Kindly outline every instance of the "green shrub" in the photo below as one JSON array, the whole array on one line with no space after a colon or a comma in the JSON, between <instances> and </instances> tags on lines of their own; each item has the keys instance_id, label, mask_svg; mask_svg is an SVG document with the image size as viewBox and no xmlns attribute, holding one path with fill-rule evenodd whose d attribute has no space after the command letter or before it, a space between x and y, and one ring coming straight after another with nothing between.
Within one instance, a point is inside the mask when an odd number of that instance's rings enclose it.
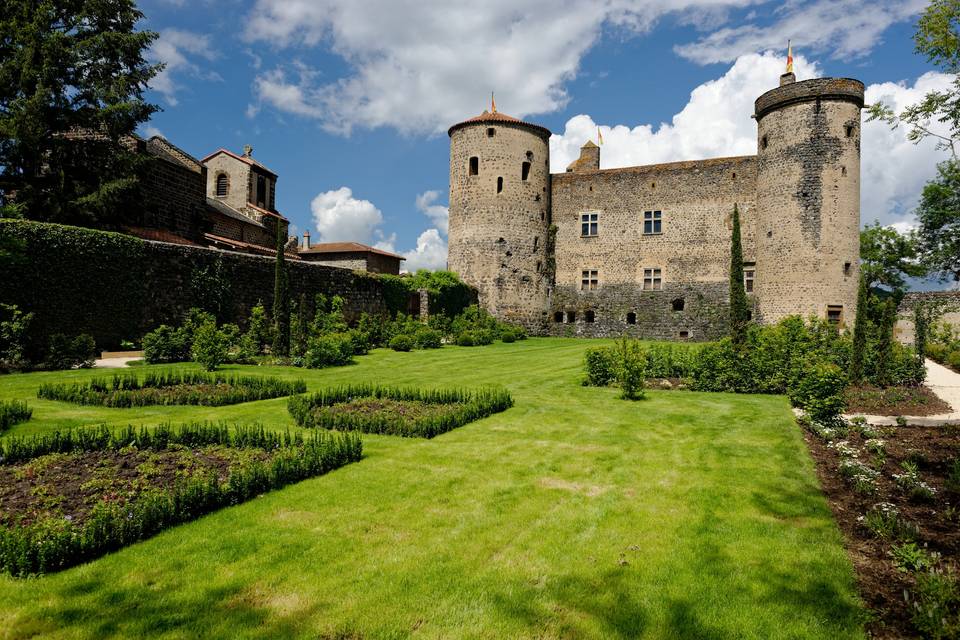
<instances>
[{"instance_id":1,"label":"green shrub","mask_svg":"<svg viewBox=\"0 0 960 640\"><path fill-rule=\"evenodd\" d=\"M32 409L24 402L13 400L8 401L0 401L0 433L19 423L29 421L32 416Z\"/></svg>"},{"instance_id":2,"label":"green shrub","mask_svg":"<svg viewBox=\"0 0 960 640\"><path fill-rule=\"evenodd\" d=\"M464 347L470 347L475 346L474 336L471 331L467 333L463 333L456 336L456 345Z\"/></svg>"},{"instance_id":3,"label":"green shrub","mask_svg":"<svg viewBox=\"0 0 960 640\"><path fill-rule=\"evenodd\" d=\"M405 334L399 334L390 339L388 347L395 351L404 352L408 352L412 350L414 346L414 339L412 336Z\"/></svg>"},{"instance_id":4,"label":"green shrub","mask_svg":"<svg viewBox=\"0 0 960 640\"><path fill-rule=\"evenodd\" d=\"M264 353L267 347L272 345L274 337L274 326L261 300L251 309L246 336L256 350L256 354Z\"/></svg>"},{"instance_id":5,"label":"green shrub","mask_svg":"<svg viewBox=\"0 0 960 640\"><path fill-rule=\"evenodd\" d=\"M230 336L217 328L216 323L211 321L200 326L194 333L194 338L191 350L192 359L200 364L208 371L214 371L226 360L230 346Z\"/></svg>"},{"instance_id":6,"label":"green shrub","mask_svg":"<svg viewBox=\"0 0 960 640\"><path fill-rule=\"evenodd\" d=\"M590 386L606 386L615 381L616 377L617 358L614 350L608 347L598 347L588 349L585 353L585 360L586 377L584 384Z\"/></svg>"},{"instance_id":7,"label":"green shrub","mask_svg":"<svg viewBox=\"0 0 960 640\"><path fill-rule=\"evenodd\" d=\"M497 388L468 391L457 389L435 390L367 385L345 385L326 389L310 394L291 397L288 401L288 410L298 425L305 427L318 427L340 430L354 430L371 433L431 438L468 423L507 409L513 406L513 399L507 391ZM412 419L394 414L390 415L364 412L337 412L329 410L333 406L362 398L367 398L432 405L446 405L450 410L438 415L427 415Z\"/></svg>"},{"instance_id":8,"label":"green shrub","mask_svg":"<svg viewBox=\"0 0 960 640\"><path fill-rule=\"evenodd\" d=\"M641 399L645 396L644 390L646 373L646 357L638 340L623 337L618 343L617 354L616 378L621 390L621 394L624 399L632 400Z\"/></svg>"},{"instance_id":9,"label":"green shrub","mask_svg":"<svg viewBox=\"0 0 960 640\"><path fill-rule=\"evenodd\" d=\"M186 478L169 488L149 490L128 502L100 502L94 505L89 518L81 526L61 517L49 518L24 526L0 527L0 569L14 576L22 577L65 569L153 535L170 526L191 520L222 507L243 502L262 493L311 477L317 476L362 458L362 443L357 435L313 433L307 436L268 432L261 427L233 427L205 424L184 425L176 429L166 425L137 431L133 427L112 431L104 427L37 436L31 439L8 438L0 442L0 458L3 464L13 464L51 453L116 451L129 447L141 449L165 449L175 446L198 447L209 445L262 449L267 459L250 458L231 473L224 483L215 472Z\"/></svg>"},{"instance_id":10,"label":"green shrub","mask_svg":"<svg viewBox=\"0 0 960 640\"><path fill-rule=\"evenodd\" d=\"M85 368L92 367L96 358L96 346L92 337L86 334L82 334L73 338L60 334L50 335L47 356L44 364L48 368L54 370L66 370L74 367Z\"/></svg>"},{"instance_id":11,"label":"green shrub","mask_svg":"<svg viewBox=\"0 0 960 640\"><path fill-rule=\"evenodd\" d=\"M434 349L442 347L442 335L439 331L426 327L424 327L417 330L413 337L416 348L421 349Z\"/></svg>"},{"instance_id":12,"label":"green shrub","mask_svg":"<svg viewBox=\"0 0 960 640\"><path fill-rule=\"evenodd\" d=\"M505 343L512 343L516 341L517 337L515 333L511 330L506 330L501 332L501 340Z\"/></svg>"},{"instance_id":13,"label":"green shrub","mask_svg":"<svg viewBox=\"0 0 960 640\"><path fill-rule=\"evenodd\" d=\"M333 366L341 366L353 363L353 341L350 333L333 333L313 337L308 340L306 353L304 357L304 365L308 368L321 368Z\"/></svg>"},{"instance_id":14,"label":"green shrub","mask_svg":"<svg viewBox=\"0 0 960 640\"><path fill-rule=\"evenodd\" d=\"M272 377L250 376L226 376L220 373L176 372L147 373L143 378L134 373L117 374L109 378L94 378L86 382L57 384L42 383L38 389L37 398L62 401L85 405L98 405L123 408L153 405L192 405L219 406L257 400L269 399L305 392L306 386L302 380L290 381Z\"/></svg>"},{"instance_id":15,"label":"green shrub","mask_svg":"<svg viewBox=\"0 0 960 640\"><path fill-rule=\"evenodd\" d=\"M34 313L24 313L15 305L0 303L0 367L17 369L25 367L27 363L26 356L26 350L28 334Z\"/></svg>"},{"instance_id":16,"label":"green shrub","mask_svg":"<svg viewBox=\"0 0 960 640\"><path fill-rule=\"evenodd\" d=\"M370 335L358 329L351 329L346 332L350 339L353 355L366 355L370 352L371 345Z\"/></svg>"},{"instance_id":17,"label":"green shrub","mask_svg":"<svg viewBox=\"0 0 960 640\"><path fill-rule=\"evenodd\" d=\"M955 370L960 371L960 349L949 352L944 359L944 363Z\"/></svg>"},{"instance_id":18,"label":"green shrub","mask_svg":"<svg viewBox=\"0 0 960 640\"><path fill-rule=\"evenodd\" d=\"M790 391L790 399L793 404L803 409L809 414L813 421L827 424L837 421L844 408L844 392L847 382L845 374L839 366L826 362L816 362L809 365L803 370L803 374L794 387Z\"/></svg>"},{"instance_id":19,"label":"green shrub","mask_svg":"<svg viewBox=\"0 0 960 640\"><path fill-rule=\"evenodd\" d=\"M697 366L697 357L701 348L700 345L690 344L665 344L655 343L649 345L645 348L647 376L651 378L691 378Z\"/></svg>"},{"instance_id":20,"label":"green shrub","mask_svg":"<svg viewBox=\"0 0 960 640\"><path fill-rule=\"evenodd\" d=\"M934 569L917 574L915 588L909 594L908 604L912 610L911 621L924 638L960 638L960 586L954 573Z\"/></svg>"},{"instance_id":21,"label":"green shrub","mask_svg":"<svg viewBox=\"0 0 960 640\"><path fill-rule=\"evenodd\" d=\"M190 351L192 344L191 338L185 328L174 328L167 325L160 325L158 328L146 334L143 339L144 360L150 364L181 362L190 360Z\"/></svg>"}]
</instances>

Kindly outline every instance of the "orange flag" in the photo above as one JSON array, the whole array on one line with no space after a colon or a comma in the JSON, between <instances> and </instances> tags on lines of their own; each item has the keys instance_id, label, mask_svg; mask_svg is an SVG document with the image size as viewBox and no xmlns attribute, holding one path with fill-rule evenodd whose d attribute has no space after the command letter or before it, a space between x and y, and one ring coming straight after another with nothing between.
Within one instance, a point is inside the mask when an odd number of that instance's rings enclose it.
<instances>
[{"instance_id":1,"label":"orange flag","mask_svg":"<svg viewBox=\"0 0 960 640\"><path fill-rule=\"evenodd\" d=\"M492 91L491 96L491 112L496 114L497 110L496 104L495 101L494 94Z\"/></svg>"},{"instance_id":2,"label":"orange flag","mask_svg":"<svg viewBox=\"0 0 960 640\"><path fill-rule=\"evenodd\" d=\"M787 58L786 73L793 73L794 69L793 67L793 63L792 48L790 40L788 40L788 49Z\"/></svg>"}]
</instances>

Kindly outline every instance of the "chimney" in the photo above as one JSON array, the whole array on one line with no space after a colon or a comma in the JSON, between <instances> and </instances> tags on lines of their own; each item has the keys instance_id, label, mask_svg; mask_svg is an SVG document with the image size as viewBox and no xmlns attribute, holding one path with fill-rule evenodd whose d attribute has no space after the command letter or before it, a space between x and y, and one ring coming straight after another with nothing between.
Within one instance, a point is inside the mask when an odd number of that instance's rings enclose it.
<instances>
[{"instance_id":1,"label":"chimney","mask_svg":"<svg viewBox=\"0 0 960 640\"><path fill-rule=\"evenodd\" d=\"M303 241L304 249L310 249L310 234L309 230L305 230L303 234Z\"/></svg>"},{"instance_id":2,"label":"chimney","mask_svg":"<svg viewBox=\"0 0 960 640\"><path fill-rule=\"evenodd\" d=\"M795 83L797 78L793 72L788 72L780 75L780 85L781 87L788 84Z\"/></svg>"}]
</instances>

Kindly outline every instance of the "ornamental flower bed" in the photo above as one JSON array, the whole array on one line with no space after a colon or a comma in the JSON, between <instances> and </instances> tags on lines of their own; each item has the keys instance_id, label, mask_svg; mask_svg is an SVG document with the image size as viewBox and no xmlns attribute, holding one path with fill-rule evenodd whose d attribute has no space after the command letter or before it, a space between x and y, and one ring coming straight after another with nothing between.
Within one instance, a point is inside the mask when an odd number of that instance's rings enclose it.
<instances>
[{"instance_id":1,"label":"ornamental flower bed","mask_svg":"<svg viewBox=\"0 0 960 640\"><path fill-rule=\"evenodd\" d=\"M505 410L513 406L513 399L507 391L495 388L472 391L454 389L440 390L362 385L349 385L329 388L312 394L292 397L287 403L290 413L299 426L413 437L431 438L476 420Z\"/></svg>"},{"instance_id":2,"label":"ornamental flower bed","mask_svg":"<svg viewBox=\"0 0 960 640\"><path fill-rule=\"evenodd\" d=\"M358 435L316 432L307 435L267 432L261 427L229 427L223 424L197 423L183 426L112 430L105 427L63 432L28 439L12 438L0 441L0 570L19 577L57 571L95 558L153 535L162 530L226 506L238 504L267 491L325 473L361 458L362 445Z\"/></svg>"},{"instance_id":3,"label":"ornamental flower bed","mask_svg":"<svg viewBox=\"0 0 960 640\"><path fill-rule=\"evenodd\" d=\"M881 639L914 637L955 638L960 634L960 455L960 431L950 426L930 427L912 426L876 427L857 420L849 424L840 422L825 427L804 420L806 441L817 466L820 481L840 528L857 576L860 594L871 613L867 626L870 637Z\"/></svg>"},{"instance_id":4,"label":"ornamental flower bed","mask_svg":"<svg viewBox=\"0 0 960 640\"><path fill-rule=\"evenodd\" d=\"M306 386L302 380L286 380L274 377L252 376L228 376L221 373L182 372L148 373L142 378L135 374L114 375L110 378L95 378L86 382L67 384L42 384L37 393L38 398L70 402L78 404L125 408L152 405L191 405L220 406L287 396L305 392Z\"/></svg>"}]
</instances>

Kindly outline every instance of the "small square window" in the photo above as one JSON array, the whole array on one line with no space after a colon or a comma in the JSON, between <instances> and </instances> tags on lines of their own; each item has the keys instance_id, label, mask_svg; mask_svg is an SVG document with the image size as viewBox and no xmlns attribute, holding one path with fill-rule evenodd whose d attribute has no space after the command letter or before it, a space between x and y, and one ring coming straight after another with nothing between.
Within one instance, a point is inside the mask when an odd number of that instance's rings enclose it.
<instances>
[{"instance_id":1,"label":"small square window","mask_svg":"<svg viewBox=\"0 0 960 640\"><path fill-rule=\"evenodd\" d=\"M598 221L599 213L585 213L581 215L581 237L593 237L598 235Z\"/></svg>"},{"instance_id":2,"label":"small square window","mask_svg":"<svg viewBox=\"0 0 960 640\"><path fill-rule=\"evenodd\" d=\"M488 128L487 127L486 135L487 133L487 137L493 137L495 134L495 129L492 127Z\"/></svg>"},{"instance_id":3,"label":"small square window","mask_svg":"<svg viewBox=\"0 0 960 640\"><path fill-rule=\"evenodd\" d=\"M644 221L643 234L646 235L662 234L662 212L658 210L654 211L644 211Z\"/></svg>"},{"instance_id":4,"label":"small square window","mask_svg":"<svg viewBox=\"0 0 960 640\"><path fill-rule=\"evenodd\" d=\"M627 324L634 325L636 324L637 318L636 313L634 312L628 312L626 315L626 320Z\"/></svg>"},{"instance_id":5,"label":"small square window","mask_svg":"<svg viewBox=\"0 0 960 640\"><path fill-rule=\"evenodd\" d=\"M843 305L827 305L827 319L829 323L836 325L841 325L843 322Z\"/></svg>"},{"instance_id":6,"label":"small square window","mask_svg":"<svg viewBox=\"0 0 960 640\"><path fill-rule=\"evenodd\" d=\"M596 290L598 287L598 270L582 270L581 286L581 290Z\"/></svg>"},{"instance_id":7,"label":"small square window","mask_svg":"<svg viewBox=\"0 0 960 640\"><path fill-rule=\"evenodd\" d=\"M659 268L651 268L649 269L644 269L643 290L662 290L662 270Z\"/></svg>"}]
</instances>

